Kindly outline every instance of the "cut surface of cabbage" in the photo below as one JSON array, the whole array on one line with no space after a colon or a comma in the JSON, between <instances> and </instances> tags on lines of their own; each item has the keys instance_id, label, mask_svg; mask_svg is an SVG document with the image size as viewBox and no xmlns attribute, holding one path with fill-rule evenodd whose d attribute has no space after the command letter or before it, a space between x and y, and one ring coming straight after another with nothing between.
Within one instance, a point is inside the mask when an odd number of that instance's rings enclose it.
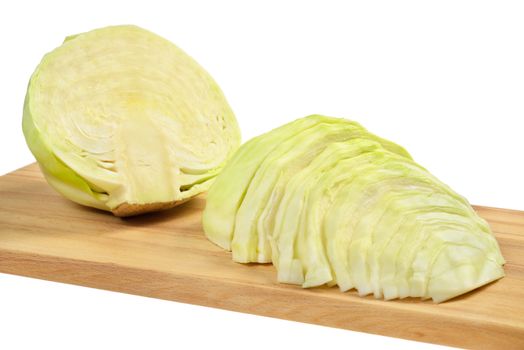
<instances>
[{"instance_id":1,"label":"cut surface of cabbage","mask_svg":"<svg viewBox=\"0 0 524 350\"><path fill-rule=\"evenodd\" d=\"M115 215L124 216L172 207L208 189L217 174L240 144L240 132L234 115L218 85L204 69L189 56L166 39L136 26L124 25L103 28L68 37L62 45L45 55L30 79L24 107L23 128L27 143L50 185L69 199L81 204L113 212Z\"/></svg>"},{"instance_id":2,"label":"cut surface of cabbage","mask_svg":"<svg viewBox=\"0 0 524 350\"><path fill-rule=\"evenodd\" d=\"M370 133L359 124L342 119L314 115L300 119L257 137L243 145L217 178L209 193L203 219L204 232L211 241L232 252L233 260L242 263L258 262L275 264L278 282L301 285L305 288L323 285L338 285L341 291L356 289L360 296L372 294L377 298L389 299L416 297L441 302L503 277L503 259L498 245L487 223L479 217L467 201L415 162L403 148Z\"/></svg>"}]
</instances>

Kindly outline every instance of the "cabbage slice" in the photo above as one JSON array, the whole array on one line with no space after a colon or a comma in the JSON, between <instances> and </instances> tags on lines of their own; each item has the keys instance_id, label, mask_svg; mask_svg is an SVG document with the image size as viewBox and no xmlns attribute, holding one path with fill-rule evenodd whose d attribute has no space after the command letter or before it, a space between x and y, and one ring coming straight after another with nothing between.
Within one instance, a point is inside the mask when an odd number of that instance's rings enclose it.
<instances>
[{"instance_id":1,"label":"cabbage slice","mask_svg":"<svg viewBox=\"0 0 524 350\"><path fill-rule=\"evenodd\" d=\"M356 289L361 296L372 294L377 298L392 299L410 297L431 298L435 302L442 302L504 276L504 261L497 243L487 223L479 217L467 201L412 160L403 148L373 135L356 123L334 118L311 116L296 121L258 137L241 147L211 188L203 218L206 235L214 242L233 251L233 260L240 262L271 262L276 266L278 282L301 285L305 288L323 285L338 285L341 291Z\"/></svg>"},{"instance_id":2,"label":"cabbage slice","mask_svg":"<svg viewBox=\"0 0 524 350\"><path fill-rule=\"evenodd\" d=\"M29 83L24 107L23 128L27 143L51 186L68 198L80 204L111 211L119 217L172 207L208 189L215 177L240 144L240 134L234 115L218 85L198 63L170 42L150 32L135 26L113 26L68 37L62 45L46 55L34 72Z\"/></svg>"}]
</instances>

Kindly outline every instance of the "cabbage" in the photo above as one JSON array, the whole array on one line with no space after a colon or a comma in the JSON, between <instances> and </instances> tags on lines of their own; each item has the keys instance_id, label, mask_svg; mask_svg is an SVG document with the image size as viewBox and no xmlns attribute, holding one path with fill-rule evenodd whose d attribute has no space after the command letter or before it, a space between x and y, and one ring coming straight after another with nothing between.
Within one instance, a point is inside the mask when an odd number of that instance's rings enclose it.
<instances>
[{"instance_id":1,"label":"cabbage","mask_svg":"<svg viewBox=\"0 0 524 350\"><path fill-rule=\"evenodd\" d=\"M377 298L391 299L410 297L432 298L436 302L441 302L503 277L504 259L487 223L477 215L468 202L414 161L402 147L371 134L359 124L346 120L315 115L297 120L251 140L241 147L222 171L209 191L203 221L206 236L214 243L232 252L233 261L244 263L273 263L277 269L279 282L301 285L306 288L324 285L338 285L341 291L356 289L361 296L372 294Z\"/></svg>"},{"instance_id":2,"label":"cabbage","mask_svg":"<svg viewBox=\"0 0 524 350\"><path fill-rule=\"evenodd\" d=\"M60 47L45 55L30 79L24 106L23 129L27 142L49 184L66 197L80 204L112 212L119 217L172 207L208 189L215 177L240 144L240 134L236 120L221 90L209 74L190 57L170 42L150 32L135 26L113 26L68 37Z\"/></svg>"}]
</instances>

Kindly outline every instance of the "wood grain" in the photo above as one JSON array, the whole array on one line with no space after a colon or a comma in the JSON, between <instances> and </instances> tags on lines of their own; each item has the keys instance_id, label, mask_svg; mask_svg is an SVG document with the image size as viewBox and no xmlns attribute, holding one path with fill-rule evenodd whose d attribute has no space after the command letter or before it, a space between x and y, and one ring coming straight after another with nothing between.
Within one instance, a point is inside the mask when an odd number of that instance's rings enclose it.
<instances>
[{"instance_id":1,"label":"wood grain","mask_svg":"<svg viewBox=\"0 0 524 350\"><path fill-rule=\"evenodd\" d=\"M524 212L482 207L476 207L479 213L490 222L507 261L505 278L460 297L438 305L431 302L412 299L385 302L370 297L360 298L353 292L341 293L335 288L319 288L304 290L296 286L277 284L274 268L270 265L242 265L232 262L230 254L209 242L204 236L200 222L204 199L197 198L179 207L166 211L132 218L122 219L100 211L79 206L59 196L44 181L37 166L33 164L0 178L0 272L13 274L225 309L440 344L471 348L524 349Z\"/></svg>"}]
</instances>

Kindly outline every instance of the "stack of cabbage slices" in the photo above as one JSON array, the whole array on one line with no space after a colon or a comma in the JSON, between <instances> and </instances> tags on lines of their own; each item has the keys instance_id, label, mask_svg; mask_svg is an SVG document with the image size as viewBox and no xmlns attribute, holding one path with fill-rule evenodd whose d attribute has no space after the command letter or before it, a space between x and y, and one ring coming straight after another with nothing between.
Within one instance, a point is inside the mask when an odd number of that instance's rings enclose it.
<instances>
[{"instance_id":1,"label":"stack of cabbage slices","mask_svg":"<svg viewBox=\"0 0 524 350\"><path fill-rule=\"evenodd\" d=\"M325 285L338 285L341 291L356 289L361 296L372 294L378 298L391 299L409 297L431 298L436 302L444 301L502 277L504 260L487 223L477 215L468 202L414 161L402 147L372 134L358 124L347 120L314 115L295 121L255 138L243 145L220 174L209 192L203 222L207 237L219 246L232 251L233 260L243 263L255 262L264 263L272 262L278 271L278 281L310 287Z\"/></svg>"},{"instance_id":2,"label":"stack of cabbage slices","mask_svg":"<svg viewBox=\"0 0 524 350\"><path fill-rule=\"evenodd\" d=\"M236 262L274 263L279 281L308 287L337 285L343 292L355 288L360 295L374 294L377 298L391 299L409 297L431 298L436 302L444 301L502 277L504 260L487 223L477 215L468 202L416 163L402 147L372 134L356 123L342 119L312 116L297 120L251 140L240 148L240 134L236 120L220 88L205 70L172 43L146 30L133 26L114 26L68 37L62 45L45 56L30 79L24 108L23 127L27 142L49 184L66 197L81 204L109 211L118 216L126 216L173 207L210 188L203 220L206 235L211 241L232 252Z\"/></svg>"}]
</instances>

